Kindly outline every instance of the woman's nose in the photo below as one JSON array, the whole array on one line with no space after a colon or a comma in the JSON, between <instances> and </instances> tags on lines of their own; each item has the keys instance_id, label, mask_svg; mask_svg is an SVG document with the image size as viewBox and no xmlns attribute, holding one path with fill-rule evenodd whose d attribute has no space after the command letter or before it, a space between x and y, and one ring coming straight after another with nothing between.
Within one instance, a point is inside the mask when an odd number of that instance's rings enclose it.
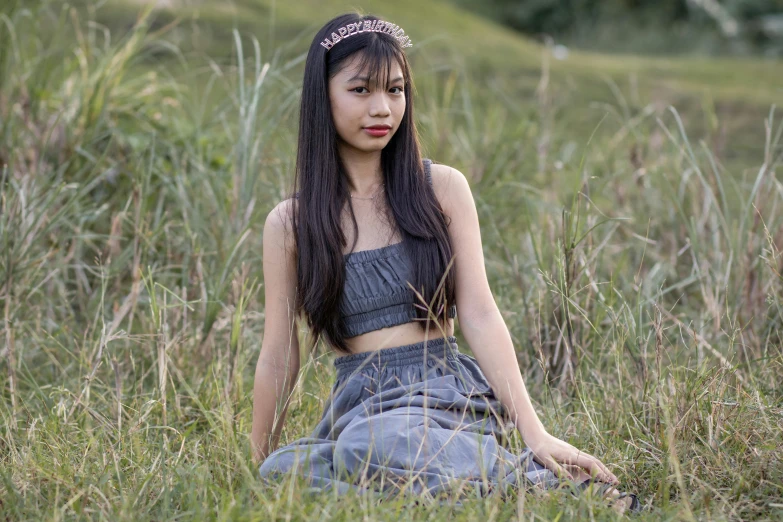
<instances>
[{"instance_id":1,"label":"woman's nose","mask_svg":"<svg viewBox=\"0 0 783 522\"><path fill-rule=\"evenodd\" d=\"M382 117L390 115L390 110L389 101L385 93L376 93L372 98L370 106L370 115Z\"/></svg>"}]
</instances>

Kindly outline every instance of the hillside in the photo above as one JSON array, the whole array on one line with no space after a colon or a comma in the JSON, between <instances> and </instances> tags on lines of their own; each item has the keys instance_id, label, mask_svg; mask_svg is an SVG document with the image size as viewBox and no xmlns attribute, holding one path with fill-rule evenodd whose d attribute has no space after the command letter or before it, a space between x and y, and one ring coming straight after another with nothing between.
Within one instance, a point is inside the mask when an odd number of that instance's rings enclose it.
<instances>
[{"instance_id":1,"label":"hillside","mask_svg":"<svg viewBox=\"0 0 783 522\"><path fill-rule=\"evenodd\" d=\"M417 76L457 69L478 90L523 109L540 103L542 68L547 62L546 95L554 110L553 125L571 139L582 140L594 130L605 113L615 111L626 117L652 111L660 117L671 104L682 114L689 132L694 137L717 139L718 153L731 166L736 158L762 159L763 123L771 105L783 99L783 65L759 59L644 58L630 55L606 55L570 50L564 59L556 59L540 44L441 0L401 0L394 2L371 0L361 2L362 10L388 18L404 28L416 45L410 52ZM257 37L264 59L281 53L290 60L306 50L313 32L329 17L354 8L358 3L341 0L304 0L289 3L270 0L238 0L232 3L174 0L155 0L154 28L178 21L168 36L194 60L201 61L207 56L220 62L233 61L234 45L231 30L236 26L244 38ZM128 28L142 7L150 4L145 0L112 0L97 12L97 19L115 31ZM301 78L300 67L291 71L292 82Z\"/></svg>"}]
</instances>

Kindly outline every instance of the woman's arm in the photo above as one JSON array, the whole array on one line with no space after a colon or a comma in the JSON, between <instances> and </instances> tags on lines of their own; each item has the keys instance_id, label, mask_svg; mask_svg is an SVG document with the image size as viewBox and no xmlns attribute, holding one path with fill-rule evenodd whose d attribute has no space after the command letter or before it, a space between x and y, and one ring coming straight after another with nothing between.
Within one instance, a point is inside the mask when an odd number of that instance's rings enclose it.
<instances>
[{"instance_id":1,"label":"woman's arm","mask_svg":"<svg viewBox=\"0 0 783 522\"><path fill-rule=\"evenodd\" d=\"M526 443L547 467L566 476L571 476L558 462L577 465L597 474L599 479L616 483L616 477L597 459L548 434L536 413L528 394L521 374L510 334L496 304L487 280L477 211L468 181L461 172L443 165L432 165L434 191L450 220L449 233L455 258L456 300L460 329L496 396L507 411Z\"/></svg>"},{"instance_id":2,"label":"woman's arm","mask_svg":"<svg viewBox=\"0 0 783 522\"><path fill-rule=\"evenodd\" d=\"M265 295L265 320L263 341L256 368L253 396L253 416L251 438L254 459L258 463L274 450L278 442L287 410L289 398L300 369L300 357L294 307L296 283L296 263L289 218L293 205L290 199L279 203L267 216L263 236L263 264Z\"/></svg>"}]
</instances>

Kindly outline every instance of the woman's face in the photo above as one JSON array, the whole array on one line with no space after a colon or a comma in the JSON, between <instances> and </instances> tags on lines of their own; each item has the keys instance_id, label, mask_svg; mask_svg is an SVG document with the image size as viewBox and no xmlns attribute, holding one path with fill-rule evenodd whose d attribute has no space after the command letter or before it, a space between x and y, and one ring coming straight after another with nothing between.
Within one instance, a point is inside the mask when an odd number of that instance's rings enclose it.
<instances>
[{"instance_id":1,"label":"woman's face","mask_svg":"<svg viewBox=\"0 0 783 522\"><path fill-rule=\"evenodd\" d=\"M367 77L367 72L358 69L361 56L355 56L336 74L329 81L329 93L333 120L342 146L346 146L361 152L373 152L382 150L389 142L399 126L405 112L406 104L403 73L399 63L395 60L391 66L387 85L381 85Z\"/></svg>"}]
</instances>

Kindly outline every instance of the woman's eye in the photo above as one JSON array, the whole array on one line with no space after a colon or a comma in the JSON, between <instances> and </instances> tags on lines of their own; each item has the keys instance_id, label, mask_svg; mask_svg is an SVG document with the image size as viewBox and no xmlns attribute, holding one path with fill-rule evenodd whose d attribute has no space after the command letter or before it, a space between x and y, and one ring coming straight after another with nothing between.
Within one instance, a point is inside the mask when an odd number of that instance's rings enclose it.
<instances>
[{"instance_id":1,"label":"woman's eye","mask_svg":"<svg viewBox=\"0 0 783 522\"><path fill-rule=\"evenodd\" d=\"M403 88L401 87L393 87L392 90L398 90L393 94L400 94L404 92Z\"/></svg>"},{"instance_id":2,"label":"woman's eye","mask_svg":"<svg viewBox=\"0 0 783 522\"><path fill-rule=\"evenodd\" d=\"M351 90L354 91L359 91L361 89L368 90L364 87L357 87Z\"/></svg>"}]
</instances>

